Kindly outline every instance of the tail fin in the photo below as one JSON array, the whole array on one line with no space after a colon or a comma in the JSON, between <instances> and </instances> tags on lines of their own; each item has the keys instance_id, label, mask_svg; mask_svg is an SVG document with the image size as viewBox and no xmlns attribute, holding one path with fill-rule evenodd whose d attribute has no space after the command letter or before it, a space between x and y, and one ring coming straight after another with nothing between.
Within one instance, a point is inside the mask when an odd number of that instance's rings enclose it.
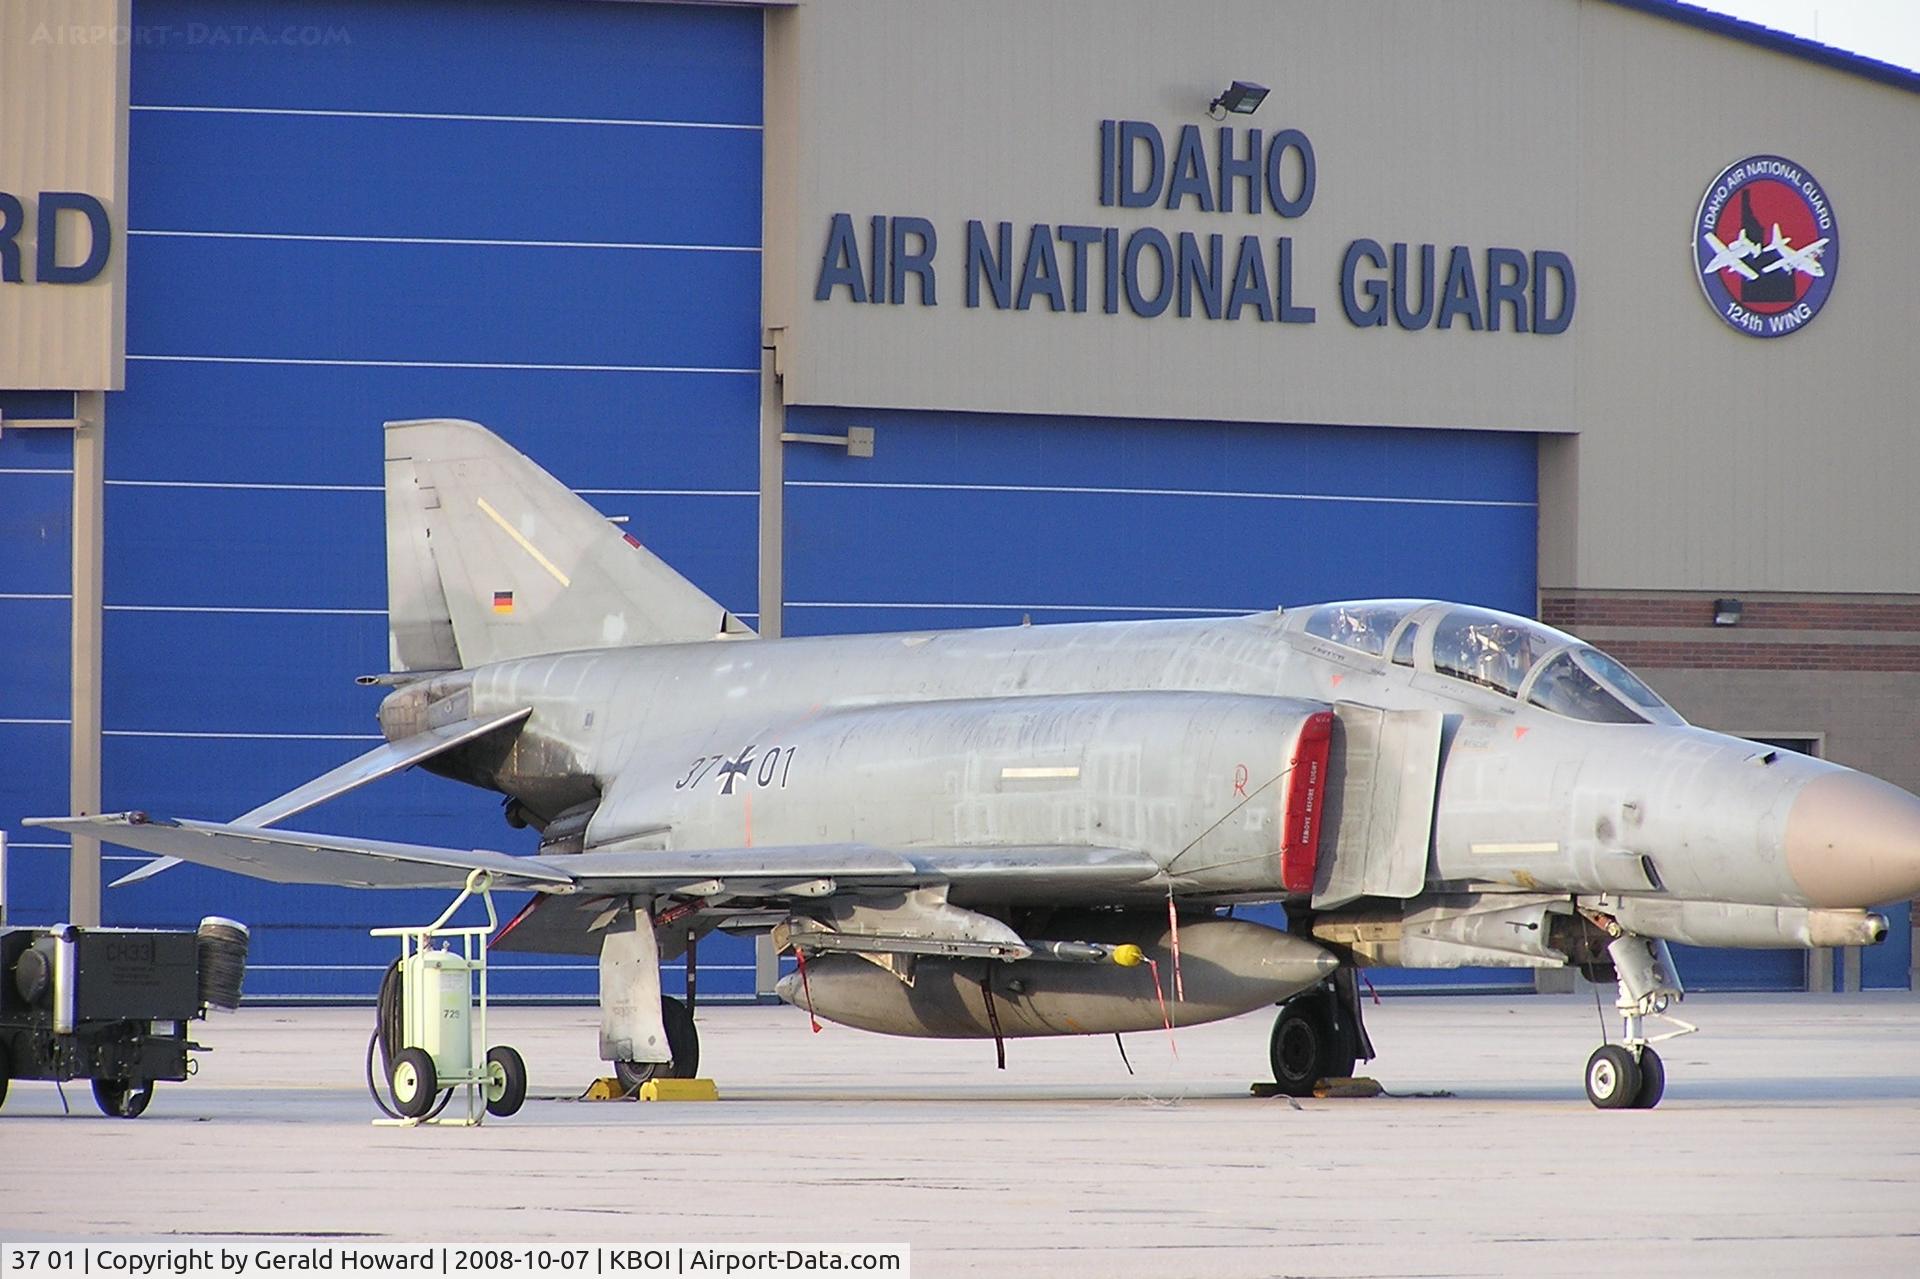
<instances>
[{"instance_id":1,"label":"tail fin","mask_svg":"<svg viewBox=\"0 0 1920 1279\"><path fill-rule=\"evenodd\" d=\"M438 419L386 423L386 494L390 656L394 671L467 668L519 657L571 650L689 641L752 634L744 624L535 464L477 423Z\"/></svg>"}]
</instances>

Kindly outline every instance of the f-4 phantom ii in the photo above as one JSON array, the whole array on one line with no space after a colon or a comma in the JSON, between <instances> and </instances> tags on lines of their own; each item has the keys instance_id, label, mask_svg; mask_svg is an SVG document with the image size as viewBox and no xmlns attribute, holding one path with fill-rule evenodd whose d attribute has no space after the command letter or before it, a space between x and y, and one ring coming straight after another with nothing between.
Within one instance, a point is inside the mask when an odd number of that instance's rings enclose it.
<instances>
[{"instance_id":1,"label":"f-4 phantom ii","mask_svg":"<svg viewBox=\"0 0 1920 1279\"><path fill-rule=\"evenodd\" d=\"M1870 907L1920 892L1920 797L1847 768L1692 727L1619 662L1570 635L1484 608L1409 599L1337 603L1236 617L765 640L521 454L475 423L434 420L388 423L385 437L391 659L378 748L229 823L123 814L40 822L135 849L283 882L458 889L475 870L534 897L497 945L599 957L602 1054L626 1080L693 1073L699 1038L685 1006L661 995L659 969L713 930L766 931L803 961L779 992L820 1017L885 1034L984 1039L1160 1030L1278 1005L1270 1061L1279 1089L1298 1095L1372 1057L1354 973L1367 965L1572 967L1615 986L1624 1035L1590 1057L1585 1089L1600 1108L1652 1107L1665 1086L1654 1030L1684 992L1667 943L1768 948L1873 944L1888 926ZM278 823L331 797L412 765L505 795L508 821L539 831L536 855L453 849L283 831ZM1284 903L1285 929L1231 915L1247 903Z\"/></svg>"}]
</instances>

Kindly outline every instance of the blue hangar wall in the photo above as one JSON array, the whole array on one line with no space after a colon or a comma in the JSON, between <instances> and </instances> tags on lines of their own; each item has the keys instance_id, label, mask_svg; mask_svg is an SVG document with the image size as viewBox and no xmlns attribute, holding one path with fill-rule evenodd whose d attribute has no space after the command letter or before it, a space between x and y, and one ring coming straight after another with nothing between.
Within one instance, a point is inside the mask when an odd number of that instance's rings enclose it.
<instances>
[{"instance_id":1,"label":"blue hangar wall","mask_svg":"<svg viewBox=\"0 0 1920 1279\"><path fill-rule=\"evenodd\" d=\"M758 11L594 3L493 4L421 0L403 4L135 3L135 26L184 34L132 48L127 390L108 399L104 805L228 818L377 742L377 691L355 688L354 676L386 669L381 421L455 415L491 424L747 618L755 611L762 38ZM279 888L185 866L105 898L111 922L188 922L214 910L255 925L250 995L368 994L389 954L366 928L433 918L445 896ZM518 846L486 795L412 773L315 812L321 829L453 844ZM531 958L496 979L497 992L594 991L592 970ZM708 946L709 989L751 989L751 947Z\"/></svg>"},{"instance_id":2,"label":"blue hangar wall","mask_svg":"<svg viewBox=\"0 0 1920 1279\"><path fill-rule=\"evenodd\" d=\"M20 817L64 812L68 807L72 498L72 436L64 430L0 428L0 636L4 636L4 674L0 674L0 827L6 834L10 861L4 886L10 920L52 923L68 916L67 847L62 836L19 827ZM71 419L76 397L49 392L0 392L0 423L7 419Z\"/></svg>"},{"instance_id":3,"label":"blue hangar wall","mask_svg":"<svg viewBox=\"0 0 1920 1279\"><path fill-rule=\"evenodd\" d=\"M376 695L351 680L386 666L380 421L447 414L485 421L584 493L740 615L755 619L761 182L761 18L755 10L596 4L141 3L135 24L183 35L133 46L127 390L108 397L105 806L224 819L325 770L376 741ZM875 426L874 459L797 445L787 450L785 623L788 634L1234 613L1324 598L1435 594L1531 613L1535 598L1535 437L1522 434L973 415L812 406L789 409L788 430L825 433ZM0 696L0 818L15 835L14 909L21 919L65 915L65 843L18 830L18 816L66 809L69 443L54 432L0 433L0 610L22 680ZM255 925L255 997L369 996L390 954L365 929L437 914L444 895L285 889L188 867L104 896L110 923L178 925L223 912ZM485 795L412 773L316 811L319 828L423 842L522 847ZM590 966L517 956L495 985L506 994L591 994ZM702 950L704 992L751 992L751 947L717 940ZM1800 984L1797 953L1791 972L1690 956L1685 971L1697 984ZM72 405L13 395L0 404L12 416L65 416ZM1524 986L1527 974L1479 970L1437 980ZM108 850L110 878L139 863Z\"/></svg>"}]
</instances>

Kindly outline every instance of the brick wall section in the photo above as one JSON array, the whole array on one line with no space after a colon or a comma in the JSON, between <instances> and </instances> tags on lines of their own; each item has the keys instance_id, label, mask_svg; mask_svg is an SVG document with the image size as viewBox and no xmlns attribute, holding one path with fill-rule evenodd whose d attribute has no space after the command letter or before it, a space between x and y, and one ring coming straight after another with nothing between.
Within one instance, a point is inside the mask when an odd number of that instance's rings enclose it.
<instances>
[{"instance_id":1,"label":"brick wall section","mask_svg":"<svg viewBox=\"0 0 1920 1279\"><path fill-rule=\"evenodd\" d=\"M1920 644L1879 645L1800 643L1771 644L1767 643L1607 639L1600 645L1610 654L1634 668L1816 670L1906 672L1920 671Z\"/></svg>"},{"instance_id":2,"label":"brick wall section","mask_svg":"<svg viewBox=\"0 0 1920 1279\"><path fill-rule=\"evenodd\" d=\"M1877 598L1743 599L1742 619L1736 627L1717 627L1712 623L1714 596L1651 596L1542 594L1541 620L1589 638L1630 666L1660 670L1799 670L1817 672L1920 672L1920 600ZM1779 632L1845 632L1848 638L1779 638ZM1888 641L1862 642L1863 633L1888 636ZM1697 636L1674 636L1675 631L1697 632ZM1772 632L1765 639L1754 636L1755 631ZM1898 642L1895 637L1911 637L1911 643ZM1636 636L1636 631L1662 634Z\"/></svg>"},{"instance_id":3,"label":"brick wall section","mask_svg":"<svg viewBox=\"0 0 1920 1279\"><path fill-rule=\"evenodd\" d=\"M1577 632L1583 627L1712 628L1714 597L1593 597L1547 596L1542 598L1542 622ZM1854 602L1831 600L1744 600L1741 627L1758 629L1920 632L1920 603Z\"/></svg>"}]
</instances>

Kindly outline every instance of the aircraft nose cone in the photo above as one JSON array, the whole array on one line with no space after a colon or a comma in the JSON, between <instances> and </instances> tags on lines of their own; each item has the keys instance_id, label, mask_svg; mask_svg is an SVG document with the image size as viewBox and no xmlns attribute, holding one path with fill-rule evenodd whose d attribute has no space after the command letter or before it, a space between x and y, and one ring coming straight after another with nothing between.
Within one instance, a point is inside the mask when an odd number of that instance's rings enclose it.
<instances>
[{"instance_id":1,"label":"aircraft nose cone","mask_svg":"<svg viewBox=\"0 0 1920 1279\"><path fill-rule=\"evenodd\" d=\"M1857 773L1836 773L1815 778L1797 795L1789 811L1785 837L1786 862L1793 878L1814 905L1826 907L1868 907L1920 894L1920 798L1881 780Z\"/></svg>"}]
</instances>

